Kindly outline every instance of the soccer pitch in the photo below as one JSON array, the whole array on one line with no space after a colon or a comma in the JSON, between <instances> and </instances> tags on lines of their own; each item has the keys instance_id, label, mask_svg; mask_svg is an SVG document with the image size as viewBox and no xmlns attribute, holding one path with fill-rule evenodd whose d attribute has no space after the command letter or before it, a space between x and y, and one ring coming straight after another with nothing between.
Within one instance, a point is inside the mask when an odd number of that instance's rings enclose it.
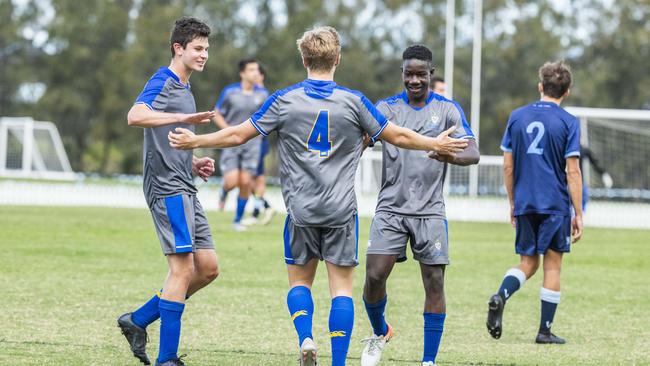
<instances>
[{"instance_id":1,"label":"soccer pitch","mask_svg":"<svg viewBox=\"0 0 650 366\"><path fill-rule=\"evenodd\" d=\"M1 365L138 365L116 325L117 316L142 304L161 286L166 267L148 211L131 209L11 207L0 207L0 281L3 301L0 316L0 359ZM563 274L562 298L553 330L569 342L562 346L538 346L534 342L539 320L539 294L541 272L507 303L504 321L504 334L498 342L490 338L484 326L488 297L495 292L506 269L517 262L512 246L514 232L508 225L451 222L449 227L452 264L447 270L446 287L448 312L438 365L553 365L650 364L650 280L649 231L586 229L585 236L566 258ZM286 306L287 281L282 249L282 217L276 217L268 227L252 227L246 234L231 231L232 213L208 213L220 261L221 275L214 283L190 299L184 315L180 349L189 365L297 365L297 341ZM424 296L417 264L411 260L396 267L388 283L389 301L386 318L395 328L396 336L386 348L382 365L419 365L422 345L422 309ZM362 345L359 341L369 335L370 329L361 299L369 219L360 220L360 261L355 282L356 322L347 364L358 366ZM321 366L330 364L327 331L329 300L325 269L321 265L313 291L315 303L314 330ZM158 321L150 327L149 355L153 358L157 355Z\"/></svg>"}]
</instances>

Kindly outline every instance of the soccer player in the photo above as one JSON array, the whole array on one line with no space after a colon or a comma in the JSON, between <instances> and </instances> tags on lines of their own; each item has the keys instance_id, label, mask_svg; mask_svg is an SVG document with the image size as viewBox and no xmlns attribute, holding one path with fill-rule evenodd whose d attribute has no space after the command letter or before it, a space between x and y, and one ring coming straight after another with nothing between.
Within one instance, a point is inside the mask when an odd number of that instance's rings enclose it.
<instances>
[{"instance_id":1,"label":"soccer player","mask_svg":"<svg viewBox=\"0 0 650 366\"><path fill-rule=\"evenodd\" d=\"M583 172L589 162L593 168L601 177L604 187L610 189L613 185L613 181L611 176L600 163L593 152L588 146L580 145L580 164L581 172ZM584 212L589 201L589 185L584 176L583 177L582 206L583 212Z\"/></svg>"},{"instance_id":2,"label":"soccer player","mask_svg":"<svg viewBox=\"0 0 650 366\"><path fill-rule=\"evenodd\" d=\"M298 333L301 365L314 365L316 361L316 348L312 333L313 303L311 289L319 260L325 260L328 273L331 299L329 322L333 366L345 365L354 319L352 295L354 267L358 264L358 225L354 184L356 169L362 153L364 133L374 139L380 138L399 147L438 152L442 154L456 153L467 146L466 140L450 138L451 128L434 137L426 137L391 123L359 92L342 87L333 81L335 71L340 62L340 37L333 27L318 27L305 33L297 42L307 74L307 80L275 92L247 122L207 135L195 135L189 130L180 128L169 136L171 146L188 150L199 146L222 148L240 145L260 134L277 133L283 196L288 210L284 231L284 255L287 266L290 289L287 298L289 313Z\"/></svg>"},{"instance_id":3,"label":"soccer player","mask_svg":"<svg viewBox=\"0 0 650 366\"><path fill-rule=\"evenodd\" d=\"M240 61L238 65L239 69L240 82L230 85L223 89L215 106L214 123L221 129L246 121L261 105L269 94L265 88L255 85L259 80L259 63L254 59L248 58ZM261 139L257 138L239 147L222 151L220 159L220 169L223 176L223 183L220 195L219 209L223 208L227 192L236 187L240 188L233 226L236 231L242 231L246 229L241 222L251 190L252 176L256 174L261 145Z\"/></svg>"},{"instance_id":4,"label":"soccer player","mask_svg":"<svg viewBox=\"0 0 650 366\"><path fill-rule=\"evenodd\" d=\"M181 126L193 131L196 124L209 123L213 111L196 113L195 101L190 88L189 79L193 71L201 72L208 58L210 28L198 19L183 17L176 21L171 36L171 48L172 60L169 67L161 67L149 80L128 114L128 125L144 128L144 190L163 253L166 257L169 268L162 290L138 309L120 316L117 322L127 340L135 357L147 365L151 364L145 349L147 338L146 327L160 317L160 347L155 365L172 366L184 365L177 355L181 326L181 319L187 298L214 280L218 274L217 257L206 217L196 195L197 191L192 178L193 173L206 180L214 171L214 161L209 158L195 158L190 151L180 151L171 149L167 141L167 133Z\"/></svg>"},{"instance_id":5,"label":"soccer player","mask_svg":"<svg viewBox=\"0 0 650 366\"><path fill-rule=\"evenodd\" d=\"M433 92L441 96L446 97L447 97L446 92L447 94L447 85L443 77L437 76L432 76L431 79L430 87Z\"/></svg>"},{"instance_id":6,"label":"soccer player","mask_svg":"<svg viewBox=\"0 0 650 366\"><path fill-rule=\"evenodd\" d=\"M378 365L384 348L393 335L392 327L385 321L384 314L387 302L386 282L395 263L406 260L407 241L411 246L414 259L419 262L425 293L424 318L424 348L422 365L434 365L441 338L446 310L444 291L444 267L449 264L447 226L443 196L443 186L447 163L462 165L477 164L480 158L474 135L467 123L463 112L458 104L430 91L430 81L434 70L431 51L421 44L408 47L403 53L402 76L405 91L377 103L377 109L395 124L433 137L453 126L457 128L450 136L468 141L468 147L458 154L431 154L431 159L421 152L397 148L385 143L382 150L382 182L375 215L371 226L366 258L366 274L364 290L364 304L373 329L373 335L365 340L366 344L361 357L361 365L366 366Z\"/></svg>"},{"instance_id":7,"label":"soccer player","mask_svg":"<svg viewBox=\"0 0 650 366\"><path fill-rule=\"evenodd\" d=\"M515 250L520 256L520 262L518 266L507 271L498 292L490 298L487 320L487 328L492 337L499 339L502 333L502 314L507 301L537 270L543 255L544 284L540 290L541 308L541 318L536 343L547 344L562 344L566 341L550 332L560 297L560 273L563 253L569 253L571 242L575 243L581 238L583 230L582 215L582 181L579 163L580 147L580 125L577 119L559 106L568 95L572 80L572 75L567 65L560 61L546 63L540 68L538 89L542 99L517 109L511 113L501 145L504 155L504 181L509 198L512 224L516 229ZM572 219L571 205L575 211Z\"/></svg>"},{"instance_id":8,"label":"soccer player","mask_svg":"<svg viewBox=\"0 0 650 366\"><path fill-rule=\"evenodd\" d=\"M242 220L242 224L246 225L260 223L264 225L267 225L275 214L275 211L264 197L266 190L265 163L265 158L270 150L270 144L268 136L263 136L262 139L257 169L252 181L252 191L255 198L254 203L254 209L252 213L252 217ZM256 85L264 89L264 83L266 76L266 71L262 64L259 64L259 79ZM259 216L263 209L264 214L260 222L259 220Z\"/></svg>"}]
</instances>

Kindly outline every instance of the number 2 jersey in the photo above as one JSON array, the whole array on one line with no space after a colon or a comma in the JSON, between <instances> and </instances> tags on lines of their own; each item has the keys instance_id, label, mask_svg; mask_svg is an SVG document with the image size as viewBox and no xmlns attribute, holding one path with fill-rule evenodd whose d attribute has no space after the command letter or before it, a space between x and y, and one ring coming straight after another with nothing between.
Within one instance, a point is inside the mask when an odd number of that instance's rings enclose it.
<instances>
[{"instance_id":1,"label":"number 2 jersey","mask_svg":"<svg viewBox=\"0 0 650 366\"><path fill-rule=\"evenodd\" d=\"M517 109L511 113L501 144L502 151L512 153L514 164L514 215L539 214L551 214L569 216L571 204L567 185L566 168L566 158L580 156L580 122L575 117L553 102L539 101Z\"/></svg>"},{"instance_id":2,"label":"number 2 jersey","mask_svg":"<svg viewBox=\"0 0 650 366\"><path fill-rule=\"evenodd\" d=\"M278 146L280 161L280 173L283 195L287 209L294 223L299 226L340 227L346 225L357 210L354 188L355 174L363 149L363 136L366 132L373 140L377 138L389 122L362 93L339 86L334 81L307 80L272 94L250 120L260 134L266 136L275 131L278 135Z\"/></svg>"}]
</instances>

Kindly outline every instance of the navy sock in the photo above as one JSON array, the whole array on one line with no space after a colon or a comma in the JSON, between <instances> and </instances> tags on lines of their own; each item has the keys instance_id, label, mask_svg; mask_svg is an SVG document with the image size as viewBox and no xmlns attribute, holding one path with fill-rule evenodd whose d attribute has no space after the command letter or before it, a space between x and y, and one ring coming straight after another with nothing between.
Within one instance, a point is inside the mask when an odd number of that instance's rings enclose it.
<instances>
[{"instance_id":1,"label":"navy sock","mask_svg":"<svg viewBox=\"0 0 650 366\"><path fill-rule=\"evenodd\" d=\"M225 201L227 197L228 191L226 191L223 187L220 189L219 196L219 200L223 202L224 201Z\"/></svg>"},{"instance_id":2,"label":"navy sock","mask_svg":"<svg viewBox=\"0 0 650 366\"><path fill-rule=\"evenodd\" d=\"M553 291L542 287L540 291L541 307L541 315L539 331L541 333L549 333L551 328L556 310L560 300L561 293L558 291Z\"/></svg>"},{"instance_id":3,"label":"navy sock","mask_svg":"<svg viewBox=\"0 0 650 366\"><path fill-rule=\"evenodd\" d=\"M179 344L181 328L181 319L185 304L162 299L159 300L159 308L161 321L160 332L160 344L158 358L158 362L162 363L174 359L178 358L177 354Z\"/></svg>"},{"instance_id":4,"label":"navy sock","mask_svg":"<svg viewBox=\"0 0 650 366\"><path fill-rule=\"evenodd\" d=\"M510 268L506 273L503 280L498 292L504 302L512 296L516 291L522 287L526 280L524 272L517 268Z\"/></svg>"},{"instance_id":5,"label":"navy sock","mask_svg":"<svg viewBox=\"0 0 650 366\"><path fill-rule=\"evenodd\" d=\"M435 363L443 331L446 314L442 313L424 313L424 349L422 362L426 362L430 361Z\"/></svg>"},{"instance_id":6,"label":"navy sock","mask_svg":"<svg viewBox=\"0 0 650 366\"><path fill-rule=\"evenodd\" d=\"M248 200L248 198L244 198L238 197L237 201L237 205L236 214L234 221L235 223L239 223L241 220L244 214L246 205Z\"/></svg>"},{"instance_id":7,"label":"navy sock","mask_svg":"<svg viewBox=\"0 0 650 366\"><path fill-rule=\"evenodd\" d=\"M287 296L287 305L299 339L299 345L301 345L305 338L313 338L312 331L312 322L314 306L310 289L304 286L296 286L290 290Z\"/></svg>"},{"instance_id":8,"label":"navy sock","mask_svg":"<svg viewBox=\"0 0 650 366\"><path fill-rule=\"evenodd\" d=\"M352 298L344 296L339 296L332 299L329 320L329 327L331 340L332 358L332 366L343 366L345 365L354 323L354 306Z\"/></svg>"},{"instance_id":9,"label":"navy sock","mask_svg":"<svg viewBox=\"0 0 650 366\"><path fill-rule=\"evenodd\" d=\"M271 207L267 200L263 198L261 198L263 202L264 208L265 209L269 209Z\"/></svg>"},{"instance_id":10,"label":"navy sock","mask_svg":"<svg viewBox=\"0 0 650 366\"><path fill-rule=\"evenodd\" d=\"M146 328L150 324L157 320L160 316L159 307L159 302L161 293L159 290L154 296L138 309L132 313L132 319L133 323L142 328Z\"/></svg>"},{"instance_id":11,"label":"navy sock","mask_svg":"<svg viewBox=\"0 0 650 366\"><path fill-rule=\"evenodd\" d=\"M382 336L387 334L388 328L387 324L385 320L385 309L387 302L387 295L381 300L373 304L370 304L364 299L365 308L367 313L373 329L373 333L378 336Z\"/></svg>"}]
</instances>

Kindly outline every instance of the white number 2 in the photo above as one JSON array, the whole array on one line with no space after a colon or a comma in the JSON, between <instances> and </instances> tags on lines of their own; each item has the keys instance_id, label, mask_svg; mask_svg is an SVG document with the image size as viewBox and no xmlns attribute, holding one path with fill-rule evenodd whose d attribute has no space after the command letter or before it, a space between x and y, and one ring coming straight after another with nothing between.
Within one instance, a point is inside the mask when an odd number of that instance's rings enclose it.
<instances>
[{"instance_id":1,"label":"white number 2","mask_svg":"<svg viewBox=\"0 0 650 366\"><path fill-rule=\"evenodd\" d=\"M543 155L543 148L538 147L539 144L545 132L545 128L542 122L534 121L527 126L526 131L528 134L532 134L537 129L537 133L534 138L527 151L528 154L534 154Z\"/></svg>"}]
</instances>

